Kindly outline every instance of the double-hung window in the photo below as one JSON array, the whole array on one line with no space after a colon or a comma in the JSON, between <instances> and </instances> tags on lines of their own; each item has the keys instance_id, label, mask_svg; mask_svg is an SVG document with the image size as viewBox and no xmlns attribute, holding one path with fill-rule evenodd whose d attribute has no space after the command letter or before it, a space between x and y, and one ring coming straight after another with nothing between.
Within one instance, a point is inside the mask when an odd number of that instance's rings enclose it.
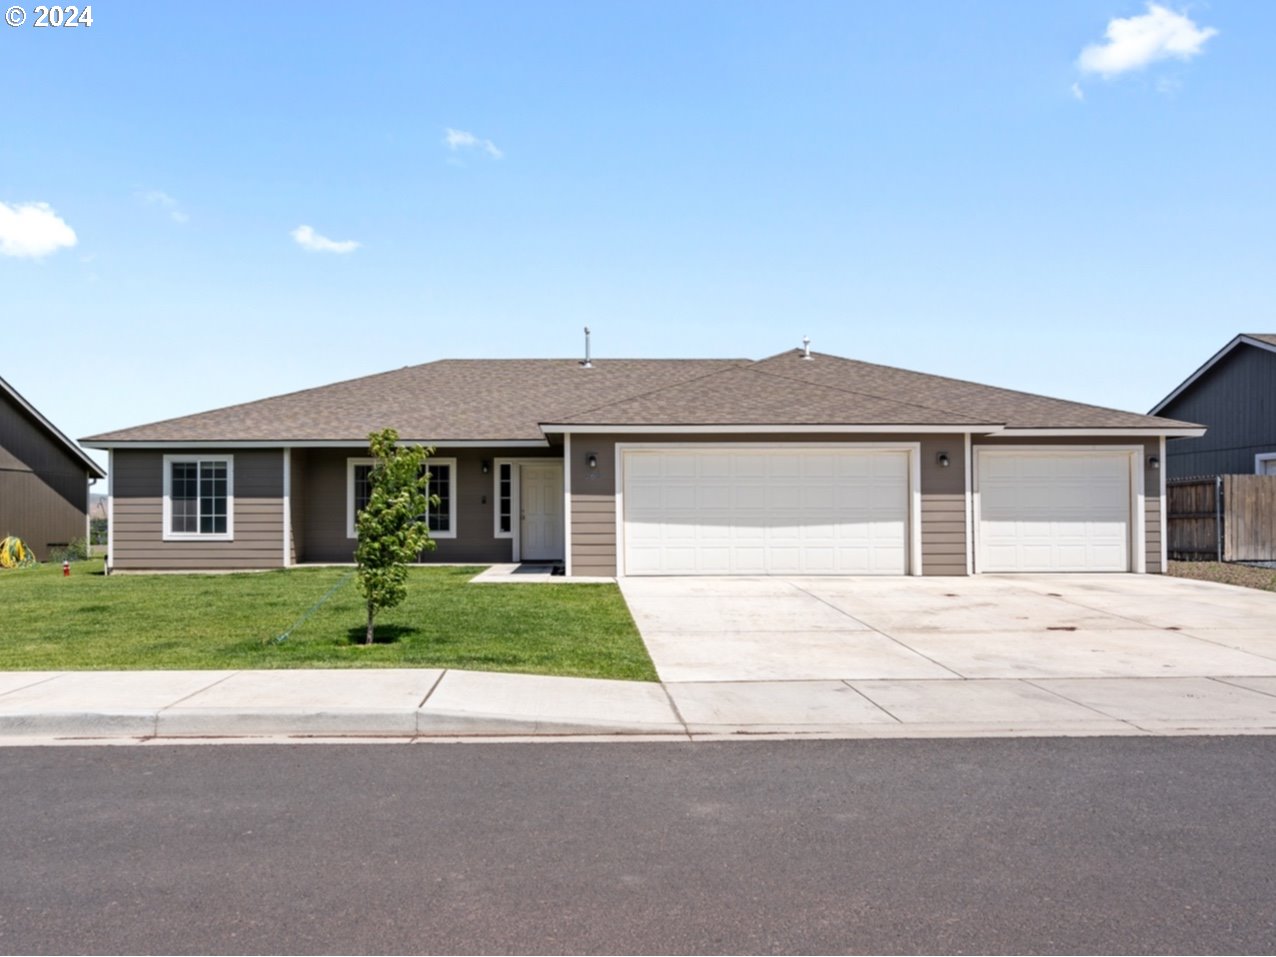
<instances>
[{"instance_id":1,"label":"double-hung window","mask_svg":"<svg viewBox=\"0 0 1276 957\"><path fill-rule=\"evenodd\" d=\"M429 473L428 494L438 496L439 505L427 507L427 525L432 538L456 538L456 500L454 484L456 460L432 458L427 461L427 469ZM347 536L352 539L357 538L357 515L366 505L370 496L370 475L375 463L375 458L352 458L347 460Z\"/></svg>"},{"instance_id":2,"label":"double-hung window","mask_svg":"<svg viewBox=\"0 0 1276 957\"><path fill-rule=\"evenodd\" d=\"M233 455L208 456L165 455L163 459L163 540L233 540Z\"/></svg>"}]
</instances>

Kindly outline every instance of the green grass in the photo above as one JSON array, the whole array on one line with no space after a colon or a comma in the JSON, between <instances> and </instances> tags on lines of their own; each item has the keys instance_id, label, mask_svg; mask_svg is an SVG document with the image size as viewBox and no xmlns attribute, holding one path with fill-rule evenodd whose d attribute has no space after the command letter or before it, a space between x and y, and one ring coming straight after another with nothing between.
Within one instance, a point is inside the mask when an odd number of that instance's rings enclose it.
<instances>
[{"instance_id":1,"label":"green grass","mask_svg":"<svg viewBox=\"0 0 1276 957\"><path fill-rule=\"evenodd\" d=\"M437 667L655 681L655 670L615 584L467 584L482 567L411 568L407 601L378 617L378 644L362 646L364 608L352 577L282 643L273 641L352 570L345 568L307 568L225 575L103 575L100 559L73 564L71 577L63 579L59 565L0 571L0 670L205 669L341 667Z\"/></svg>"}]
</instances>

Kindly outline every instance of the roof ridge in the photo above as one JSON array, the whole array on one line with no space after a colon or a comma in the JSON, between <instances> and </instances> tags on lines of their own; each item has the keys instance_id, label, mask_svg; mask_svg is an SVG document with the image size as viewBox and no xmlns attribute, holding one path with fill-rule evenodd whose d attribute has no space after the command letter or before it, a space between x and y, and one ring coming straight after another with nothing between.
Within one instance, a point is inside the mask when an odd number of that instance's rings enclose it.
<instances>
[{"instance_id":1,"label":"roof ridge","mask_svg":"<svg viewBox=\"0 0 1276 957\"><path fill-rule=\"evenodd\" d=\"M568 418L582 416L601 411L608 408L675 388L678 388L738 369L747 368L751 365L755 364L754 360L695 360L699 361L719 361L732 363L731 365L670 385L666 385L630 395L592 408L572 411L564 417Z\"/></svg>"}]
</instances>

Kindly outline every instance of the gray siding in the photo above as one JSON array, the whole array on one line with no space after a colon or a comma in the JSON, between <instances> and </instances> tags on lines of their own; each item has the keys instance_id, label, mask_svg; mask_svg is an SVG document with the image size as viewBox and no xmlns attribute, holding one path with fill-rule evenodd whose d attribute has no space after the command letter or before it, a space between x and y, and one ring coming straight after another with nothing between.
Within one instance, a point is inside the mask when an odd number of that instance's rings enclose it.
<instances>
[{"instance_id":1,"label":"gray siding","mask_svg":"<svg viewBox=\"0 0 1276 957\"><path fill-rule=\"evenodd\" d=\"M437 448L435 454L438 458L455 458L457 462L453 493L457 498L456 539L437 539L437 547L423 556L424 563L450 562L497 563L512 561L512 539L495 537L495 472L482 473L482 461L492 462L499 457L561 458L561 449ZM344 449L306 449L302 467L293 472L293 496L299 495L304 505L294 525L301 562L352 562L356 542L347 536L347 459L366 457L366 453Z\"/></svg>"},{"instance_id":2,"label":"gray siding","mask_svg":"<svg viewBox=\"0 0 1276 957\"><path fill-rule=\"evenodd\" d=\"M32 548L40 560L47 560L51 546L64 545L87 536L88 483L90 476L82 461L69 453L61 441L53 438L5 393L0 392L0 538L14 534Z\"/></svg>"},{"instance_id":3,"label":"gray siding","mask_svg":"<svg viewBox=\"0 0 1276 957\"><path fill-rule=\"evenodd\" d=\"M612 576L616 574L615 449L617 442L650 442L673 445L682 442L765 442L786 443L833 442L921 442L922 573L929 575L965 575L966 567L964 484L964 438L960 435L938 435L824 434L817 436L793 434L717 434L677 436L654 434L650 435L573 435L571 456L572 574L584 576ZM589 452L598 456L598 469L591 472L585 465ZM936 464L939 452L947 452L951 464L945 469Z\"/></svg>"},{"instance_id":4,"label":"gray siding","mask_svg":"<svg viewBox=\"0 0 1276 957\"><path fill-rule=\"evenodd\" d=\"M1159 469L1153 469L1148 465L1149 457L1160 457L1159 438L1122 437L1118 436L1110 438L1072 437L1017 439L991 437L973 438L973 446L984 445L1002 447L1017 445L1119 445L1132 446L1139 445L1143 446L1145 543L1146 569L1148 573L1159 573L1163 571L1161 560L1161 486L1162 474Z\"/></svg>"},{"instance_id":5,"label":"gray siding","mask_svg":"<svg viewBox=\"0 0 1276 957\"><path fill-rule=\"evenodd\" d=\"M163 471L163 451L116 449L113 454L113 502L112 557L114 569L250 569L279 567L283 565L282 450L199 450L199 456L234 455L234 473L232 493L234 497L233 541L164 541L162 525Z\"/></svg>"},{"instance_id":6,"label":"gray siding","mask_svg":"<svg viewBox=\"0 0 1276 957\"><path fill-rule=\"evenodd\" d=\"M1276 452L1276 353L1242 344L1225 357L1158 414L1204 425L1208 432L1201 438L1171 439L1166 447L1170 478L1224 474L1254 474L1256 453Z\"/></svg>"}]
</instances>

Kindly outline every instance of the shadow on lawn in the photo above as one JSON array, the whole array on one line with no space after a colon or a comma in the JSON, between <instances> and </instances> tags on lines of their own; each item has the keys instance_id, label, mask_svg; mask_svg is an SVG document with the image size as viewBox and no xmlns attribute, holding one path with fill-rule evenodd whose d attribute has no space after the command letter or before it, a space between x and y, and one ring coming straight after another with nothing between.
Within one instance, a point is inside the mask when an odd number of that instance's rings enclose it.
<instances>
[{"instance_id":1,"label":"shadow on lawn","mask_svg":"<svg viewBox=\"0 0 1276 957\"><path fill-rule=\"evenodd\" d=\"M414 627L394 625L378 625L375 630L374 639L374 644L379 645L394 644L405 638L418 634L420 630ZM351 644L360 645L364 643L366 632L365 626L357 626L347 630L348 639Z\"/></svg>"}]
</instances>

